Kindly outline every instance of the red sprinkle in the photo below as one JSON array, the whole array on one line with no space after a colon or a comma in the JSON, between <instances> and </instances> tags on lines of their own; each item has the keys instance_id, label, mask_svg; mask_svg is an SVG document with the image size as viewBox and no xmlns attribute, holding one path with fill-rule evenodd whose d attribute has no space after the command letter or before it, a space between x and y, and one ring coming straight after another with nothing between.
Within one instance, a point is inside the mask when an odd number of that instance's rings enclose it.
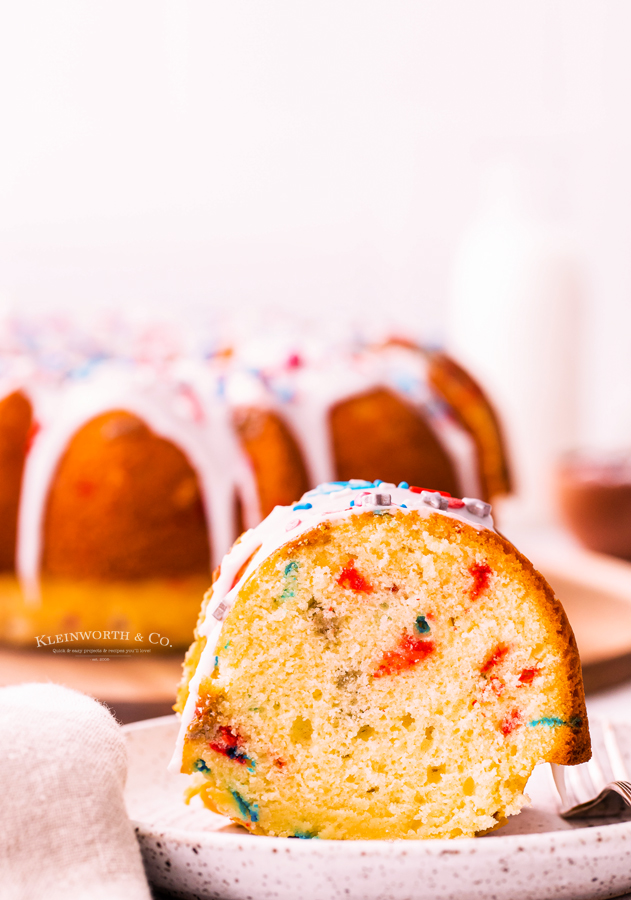
<instances>
[{"instance_id":1,"label":"red sprinkle","mask_svg":"<svg viewBox=\"0 0 631 900\"><path fill-rule=\"evenodd\" d=\"M487 563L476 563L468 568L473 580L473 584L470 590L471 599L477 599L482 591L488 587L489 582L492 571Z\"/></svg>"},{"instance_id":2,"label":"red sprinkle","mask_svg":"<svg viewBox=\"0 0 631 900\"><path fill-rule=\"evenodd\" d=\"M256 551L254 551L240 568L236 574L231 585L231 589L235 587L243 575L247 568ZM218 575L220 570L217 569Z\"/></svg>"},{"instance_id":3,"label":"red sprinkle","mask_svg":"<svg viewBox=\"0 0 631 900\"><path fill-rule=\"evenodd\" d=\"M368 593L373 591L373 587L355 568L354 561L352 558L342 570L336 582L342 587L351 589L357 592L363 592Z\"/></svg>"},{"instance_id":4,"label":"red sprinkle","mask_svg":"<svg viewBox=\"0 0 631 900\"><path fill-rule=\"evenodd\" d=\"M219 741L224 748L235 748L238 743L238 736L231 731L231 729L226 726L221 726L219 729Z\"/></svg>"},{"instance_id":5,"label":"red sprinkle","mask_svg":"<svg viewBox=\"0 0 631 900\"><path fill-rule=\"evenodd\" d=\"M26 436L25 445L25 452L28 453L31 449L33 445L35 439L37 435L41 429L41 425L37 421L33 420L29 428Z\"/></svg>"},{"instance_id":6,"label":"red sprinkle","mask_svg":"<svg viewBox=\"0 0 631 900\"><path fill-rule=\"evenodd\" d=\"M500 725L500 729L503 735L507 736L517 727L521 724L521 715L519 710L515 709L506 715Z\"/></svg>"},{"instance_id":7,"label":"red sprinkle","mask_svg":"<svg viewBox=\"0 0 631 900\"><path fill-rule=\"evenodd\" d=\"M488 673L494 667L499 664L509 651L509 646L498 646L489 657L481 668L481 673L484 674Z\"/></svg>"},{"instance_id":8,"label":"red sprinkle","mask_svg":"<svg viewBox=\"0 0 631 900\"><path fill-rule=\"evenodd\" d=\"M193 420L198 423L204 421L205 416L204 412L204 408L197 394L186 384L183 383L179 385L179 392L187 399Z\"/></svg>"},{"instance_id":9,"label":"red sprinkle","mask_svg":"<svg viewBox=\"0 0 631 900\"><path fill-rule=\"evenodd\" d=\"M293 353L295 354L290 355L287 361L287 367L291 369L292 368L297 368L302 367L303 363L302 359L299 354Z\"/></svg>"},{"instance_id":10,"label":"red sprinkle","mask_svg":"<svg viewBox=\"0 0 631 900\"><path fill-rule=\"evenodd\" d=\"M410 486L409 489L412 492L417 493L421 493L425 491L433 493L437 493L445 497L450 498L451 496L450 492L439 491L435 489L431 488L426 488L415 486Z\"/></svg>"},{"instance_id":11,"label":"red sprinkle","mask_svg":"<svg viewBox=\"0 0 631 900\"><path fill-rule=\"evenodd\" d=\"M536 676L541 673L539 667L528 667L524 668L519 677L519 681L523 684L531 684Z\"/></svg>"},{"instance_id":12,"label":"red sprinkle","mask_svg":"<svg viewBox=\"0 0 631 900\"><path fill-rule=\"evenodd\" d=\"M382 661L374 673L374 677L380 677L399 673L415 665L423 660L435 650L434 641L420 640L406 633L400 638L398 649L385 651L382 656Z\"/></svg>"},{"instance_id":13,"label":"red sprinkle","mask_svg":"<svg viewBox=\"0 0 631 900\"><path fill-rule=\"evenodd\" d=\"M96 489L96 484L91 481L83 479L76 482L76 490L79 495L84 498L88 498L92 496Z\"/></svg>"},{"instance_id":14,"label":"red sprinkle","mask_svg":"<svg viewBox=\"0 0 631 900\"><path fill-rule=\"evenodd\" d=\"M220 726L217 737L214 741L209 741L209 747L213 750L232 759L240 764L245 765L250 761L246 754L239 749L242 740L226 726Z\"/></svg>"},{"instance_id":15,"label":"red sprinkle","mask_svg":"<svg viewBox=\"0 0 631 900\"><path fill-rule=\"evenodd\" d=\"M465 505L463 500L456 498L450 497L448 503L448 509L459 509L464 507Z\"/></svg>"},{"instance_id":16,"label":"red sprinkle","mask_svg":"<svg viewBox=\"0 0 631 900\"><path fill-rule=\"evenodd\" d=\"M206 711L206 702L205 698L198 698L195 708L194 715L195 719L200 720Z\"/></svg>"}]
</instances>

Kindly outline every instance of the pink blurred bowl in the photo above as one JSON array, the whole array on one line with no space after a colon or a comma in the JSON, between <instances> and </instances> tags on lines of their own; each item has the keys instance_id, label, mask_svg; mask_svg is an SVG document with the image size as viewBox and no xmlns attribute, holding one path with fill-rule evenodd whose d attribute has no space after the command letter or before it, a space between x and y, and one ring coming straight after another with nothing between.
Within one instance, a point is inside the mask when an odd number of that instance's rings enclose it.
<instances>
[{"instance_id":1,"label":"pink blurred bowl","mask_svg":"<svg viewBox=\"0 0 631 900\"><path fill-rule=\"evenodd\" d=\"M607 455L575 452L564 458L558 466L557 475L557 494L560 511L566 525L587 548L599 552L631 560L631 454Z\"/></svg>"}]
</instances>

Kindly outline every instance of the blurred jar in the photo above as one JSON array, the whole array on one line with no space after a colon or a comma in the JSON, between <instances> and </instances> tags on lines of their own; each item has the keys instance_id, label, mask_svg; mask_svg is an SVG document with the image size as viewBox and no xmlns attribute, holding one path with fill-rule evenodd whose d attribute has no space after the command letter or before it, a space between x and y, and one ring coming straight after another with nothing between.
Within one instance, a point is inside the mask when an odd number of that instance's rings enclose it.
<instances>
[{"instance_id":1,"label":"blurred jar","mask_svg":"<svg viewBox=\"0 0 631 900\"><path fill-rule=\"evenodd\" d=\"M594 453L572 453L563 458L558 467L556 489L560 511L565 524L586 547L595 551L631 560L631 451L625 454L609 455Z\"/></svg>"},{"instance_id":2,"label":"blurred jar","mask_svg":"<svg viewBox=\"0 0 631 900\"><path fill-rule=\"evenodd\" d=\"M554 519L553 488L555 462L576 443L578 419L578 368L581 309L581 277L573 245L564 232L541 220L532 211L525 173L513 165L500 165L490 171L477 218L464 236L456 261L448 327L448 346L479 379L495 404L504 427L515 481L515 495L501 504L501 526L544 526Z\"/></svg>"}]
</instances>

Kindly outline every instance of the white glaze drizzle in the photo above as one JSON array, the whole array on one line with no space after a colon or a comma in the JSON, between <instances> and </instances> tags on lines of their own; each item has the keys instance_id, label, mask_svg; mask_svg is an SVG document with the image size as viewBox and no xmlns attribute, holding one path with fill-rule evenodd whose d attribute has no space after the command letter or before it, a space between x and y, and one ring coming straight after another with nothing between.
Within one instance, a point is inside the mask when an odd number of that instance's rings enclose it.
<instances>
[{"instance_id":1,"label":"white glaze drizzle","mask_svg":"<svg viewBox=\"0 0 631 900\"><path fill-rule=\"evenodd\" d=\"M425 516L436 513L468 524L479 530L495 530L488 505L488 514L482 517L471 513L466 507L441 510L427 504L424 495L390 484L352 481L347 483L335 483L323 484L304 495L298 503L287 507L276 507L268 517L255 528L245 533L222 560L220 573L212 588L212 595L198 630L200 636L206 636L206 644L189 685L189 693L181 718L181 724L174 754L169 767L173 771L180 771L186 733L193 719L202 678L209 676L213 670L215 651L223 621L244 584L266 559L282 546L293 541L324 522L332 522L369 511L373 515L390 509L407 514L413 512ZM374 497L386 494L391 502L389 506L374 506ZM249 558L250 561L236 584L235 578ZM299 509L307 503L311 508ZM436 501L440 495L434 494Z\"/></svg>"},{"instance_id":2,"label":"white glaze drizzle","mask_svg":"<svg viewBox=\"0 0 631 900\"><path fill-rule=\"evenodd\" d=\"M416 406L451 460L456 472L456 477L462 494L475 497L481 493L481 487L477 451L472 437L457 421L446 404L432 389L429 382L428 362L425 356L417 351L400 345L391 345L380 350L378 356L383 360L382 365L386 370L384 379L389 386L405 400Z\"/></svg>"},{"instance_id":3,"label":"white glaze drizzle","mask_svg":"<svg viewBox=\"0 0 631 900\"><path fill-rule=\"evenodd\" d=\"M365 392L378 384L375 378L366 378L359 370L340 359L328 366L307 367L296 372L293 398L284 405L283 412L297 438L305 459L311 483L321 484L335 479L335 472L329 415L333 406L346 398Z\"/></svg>"},{"instance_id":4,"label":"white glaze drizzle","mask_svg":"<svg viewBox=\"0 0 631 900\"><path fill-rule=\"evenodd\" d=\"M324 483L336 478L330 424L330 412L335 405L349 398L381 388L388 388L414 407L421 414L452 462L460 489L463 494L477 496L481 490L477 452L473 438L456 420L445 403L429 387L426 357L421 353L410 348L395 345L351 354L340 354L332 359L318 360L291 370L273 371L268 390L253 374L240 371L229 375L227 398L235 406L257 406L274 410L288 423L299 444L312 483Z\"/></svg>"},{"instance_id":5,"label":"white glaze drizzle","mask_svg":"<svg viewBox=\"0 0 631 900\"><path fill-rule=\"evenodd\" d=\"M39 601L39 574L42 551L43 523L50 484L71 438L85 424L99 414L118 409L134 414L149 426L154 433L181 448L197 473L214 561L220 560L234 538L234 493L237 488L242 495L257 496L249 467L233 433L225 406L216 403L202 390L199 395L199 417L194 416L195 405L190 393L183 393L184 372L180 380L163 380L150 368L109 363L98 369L92 377L83 381L66 383L63 390L35 389L30 392L36 410L35 417L40 429L27 456L23 476L18 525L17 571L25 597L31 604ZM258 510L250 503L246 508L250 522L255 521Z\"/></svg>"}]
</instances>

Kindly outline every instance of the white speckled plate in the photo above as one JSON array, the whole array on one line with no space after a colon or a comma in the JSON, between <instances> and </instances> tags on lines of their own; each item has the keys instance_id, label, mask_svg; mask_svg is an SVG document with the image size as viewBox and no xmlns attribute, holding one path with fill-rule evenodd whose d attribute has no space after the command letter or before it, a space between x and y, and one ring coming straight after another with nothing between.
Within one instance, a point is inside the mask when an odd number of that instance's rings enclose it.
<instances>
[{"instance_id":1,"label":"white speckled plate","mask_svg":"<svg viewBox=\"0 0 631 900\"><path fill-rule=\"evenodd\" d=\"M175 715L125 726L129 753L129 769L126 797L128 812L135 825L149 879L157 887L183 898L238 900L428 900L542 900L610 898L631 890L631 821L598 820L570 823L558 818L557 799L548 765L537 768L527 788L533 804L498 832L480 839L421 841L312 841L254 836L205 809L199 800L187 807L181 799L189 777L167 772L178 727Z\"/></svg>"}]
</instances>

